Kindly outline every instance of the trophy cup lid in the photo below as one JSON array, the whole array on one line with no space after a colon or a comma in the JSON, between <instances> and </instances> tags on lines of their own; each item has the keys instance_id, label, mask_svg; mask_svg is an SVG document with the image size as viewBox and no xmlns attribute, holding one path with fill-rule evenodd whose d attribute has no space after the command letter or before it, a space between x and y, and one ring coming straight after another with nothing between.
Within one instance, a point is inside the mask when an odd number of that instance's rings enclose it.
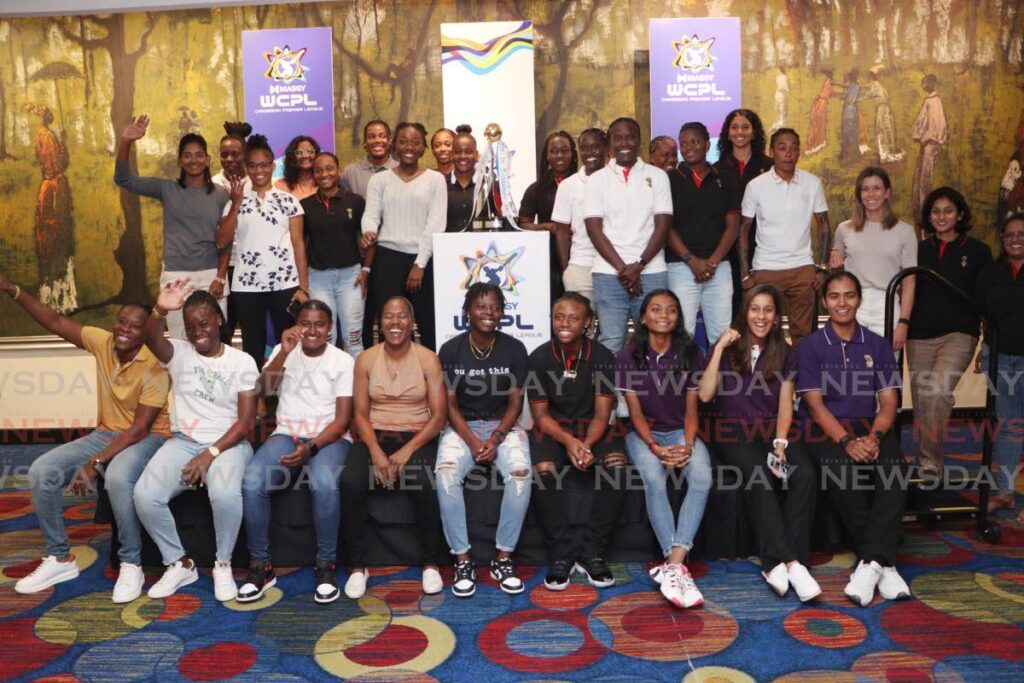
<instances>
[{"instance_id":1,"label":"trophy cup lid","mask_svg":"<svg viewBox=\"0 0 1024 683\"><path fill-rule=\"evenodd\" d=\"M488 141L492 143L499 141L503 134L502 128L496 123L490 123L485 128L483 134Z\"/></svg>"}]
</instances>

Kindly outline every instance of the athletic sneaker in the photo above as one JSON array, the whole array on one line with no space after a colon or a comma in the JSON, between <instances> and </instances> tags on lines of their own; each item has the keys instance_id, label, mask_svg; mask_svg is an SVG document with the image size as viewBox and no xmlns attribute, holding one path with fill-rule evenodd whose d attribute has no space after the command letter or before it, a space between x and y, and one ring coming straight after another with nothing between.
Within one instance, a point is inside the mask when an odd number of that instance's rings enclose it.
<instances>
[{"instance_id":1,"label":"athletic sneaker","mask_svg":"<svg viewBox=\"0 0 1024 683\"><path fill-rule=\"evenodd\" d=\"M431 595L437 594L443 592L443 580L438 569L431 567L423 568L421 579L421 584L424 594Z\"/></svg>"},{"instance_id":2,"label":"athletic sneaker","mask_svg":"<svg viewBox=\"0 0 1024 683\"><path fill-rule=\"evenodd\" d=\"M252 562L245 581L237 593L237 601L241 603L253 602L262 598L265 592L276 584L276 575L271 563Z\"/></svg>"},{"instance_id":3,"label":"athletic sneaker","mask_svg":"<svg viewBox=\"0 0 1024 683\"><path fill-rule=\"evenodd\" d=\"M819 596L822 592L820 586L811 574L807 567L799 563L795 563L788 571L788 575L789 583L793 588L801 602L807 602Z\"/></svg>"},{"instance_id":4,"label":"athletic sneaker","mask_svg":"<svg viewBox=\"0 0 1024 683\"><path fill-rule=\"evenodd\" d=\"M575 570L585 575L589 583L593 586L600 588L612 587L615 583L615 579L606 562L602 557L594 557L589 559L581 559L575 565Z\"/></svg>"},{"instance_id":5,"label":"athletic sneaker","mask_svg":"<svg viewBox=\"0 0 1024 683\"><path fill-rule=\"evenodd\" d=\"M182 559L166 567L163 577L147 590L148 597L155 599L162 599L174 594L177 590L198 580L198 573L194 564L189 560L191 566L186 566Z\"/></svg>"},{"instance_id":6,"label":"athletic sneaker","mask_svg":"<svg viewBox=\"0 0 1024 683\"><path fill-rule=\"evenodd\" d=\"M338 599L340 593L337 582L336 567L334 563L318 561L315 570L316 577L315 581L316 585L314 596L315 602L322 604L330 603Z\"/></svg>"},{"instance_id":7,"label":"athletic sneaker","mask_svg":"<svg viewBox=\"0 0 1024 683\"><path fill-rule=\"evenodd\" d=\"M703 604L703 598L687 568L681 564L666 564L661 574L662 578L660 589L664 597L677 607L682 608L690 608Z\"/></svg>"},{"instance_id":8,"label":"athletic sneaker","mask_svg":"<svg viewBox=\"0 0 1024 683\"><path fill-rule=\"evenodd\" d=\"M570 578L573 568L573 564L570 560L560 559L552 562L548 569L544 582L544 586L549 590L556 591L562 591L566 589L570 582Z\"/></svg>"},{"instance_id":9,"label":"athletic sneaker","mask_svg":"<svg viewBox=\"0 0 1024 683\"><path fill-rule=\"evenodd\" d=\"M662 584L663 580L663 576L665 569L666 565L663 563L654 566L650 568L648 572L651 579L657 584Z\"/></svg>"},{"instance_id":10,"label":"athletic sneaker","mask_svg":"<svg viewBox=\"0 0 1024 683\"><path fill-rule=\"evenodd\" d=\"M863 607L868 606L872 601L874 593L883 573L881 565L874 561L867 563L860 561L850 578L849 582L844 589L844 593L854 602Z\"/></svg>"},{"instance_id":11,"label":"athletic sneaker","mask_svg":"<svg viewBox=\"0 0 1024 683\"><path fill-rule=\"evenodd\" d=\"M898 572L895 567L884 567L880 578L877 585L878 592L885 600L895 600L910 597L911 593L910 588Z\"/></svg>"},{"instance_id":12,"label":"athletic sneaker","mask_svg":"<svg viewBox=\"0 0 1024 683\"><path fill-rule=\"evenodd\" d=\"M51 555L44 558L32 573L17 581L15 587L16 593L29 594L39 592L58 583L74 579L79 576L79 570L74 556L70 554L66 561L60 563L55 556Z\"/></svg>"},{"instance_id":13,"label":"athletic sneaker","mask_svg":"<svg viewBox=\"0 0 1024 683\"><path fill-rule=\"evenodd\" d=\"M145 579L143 571L141 567L132 563L122 562L120 566L118 578L115 584L112 594L112 602L118 604L130 602L138 598L141 594Z\"/></svg>"},{"instance_id":14,"label":"athletic sneaker","mask_svg":"<svg viewBox=\"0 0 1024 683\"><path fill-rule=\"evenodd\" d=\"M497 582L501 590L508 594L518 594L523 592L525 587L522 581L516 576L514 566L512 560L507 558L492 560L490 566L490 577Z\"/></svg>"},{"instance_id":15,"label":"athletic sneaker","mask_svg":"<svg viewBox=\"0 0 1024 683\"><path fill-rule=\"evenodd\" d=\"M464 598L472 596L475 592L475 584L476 578L475 569L471 560L464 560L456 563L455 568L455 575L452 590L453 595Z\"/></svg>"},{"instance_id":16,"label":"athletic sneaker","mask_svg":"<svg viewBox=\"0 0 1024 683\"><path fill-rule=\"evenodd\" d=\"M216 561L212 572L215 598L221 602L225 602L235 599L238 595L238 589L234 580L232 568L229 562L222 562Z\"/></svg>"},{"instance_id":17,"label":"athletic sneaker","mask_svg":"<svg viewBox=\"0 0 1024 683\"><path fill-rule=\"evenodd\" d=\"M779 563L768 572L761 571L762 575L768 584L780 597L784 597L788 591L790 586L789 573L785 563Z\"/></svg>"},{"instance_id":18,"label":"athletic sneaker","mask_svg":"<svg viewBox=\"0 0 1024 683\"><path fill-rule=\"evenodd\" d=\"M352 600L357 600L361 598L365 595L369 573L367 568L363 568L363 572L352 572L347 581L344 588L345 595Z\"/></svg>"}]
</instances>

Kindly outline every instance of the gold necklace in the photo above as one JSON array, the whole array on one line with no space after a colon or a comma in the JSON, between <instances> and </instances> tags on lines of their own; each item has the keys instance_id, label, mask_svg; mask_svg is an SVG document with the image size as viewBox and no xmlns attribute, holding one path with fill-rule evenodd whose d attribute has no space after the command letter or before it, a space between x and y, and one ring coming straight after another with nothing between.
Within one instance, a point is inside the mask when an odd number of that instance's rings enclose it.
<instances>
[{"instance_id":1,"label":"gold necklace","mask_svg":"<svg viewBox=\"0 0 1024 683\"><path fill-rule=\"evenodd\" d=\"M496 335L491 341L486 349L479 349L473 342L471 333L468 338L471 351L477 360L484 360L488 358L492 351L496 340Z\"/></svg>"}]
</instances>

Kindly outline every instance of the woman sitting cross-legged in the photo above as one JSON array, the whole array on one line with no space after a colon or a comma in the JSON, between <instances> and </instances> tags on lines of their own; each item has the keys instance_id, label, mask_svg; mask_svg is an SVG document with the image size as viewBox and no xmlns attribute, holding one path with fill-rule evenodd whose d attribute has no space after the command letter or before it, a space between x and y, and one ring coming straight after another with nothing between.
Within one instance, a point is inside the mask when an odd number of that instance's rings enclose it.
<instances>
[{"instance_id":1,"label":"woman sitting cross-legged","mask_svg":"<svg viewBox=\"0 0 1024 683\"><path fill-rule=\"evenodd\" d=\"M345 540L351 574L344 588L347 598L358 599L364 595L369 574L366 565L367 492L374 486L407 490L413 498L424 561L422 588L428 594L438 593L444 588L438 567L445 555L437 497L431 479L437 452L437 437L447 418L447 398L440 362L433 352L413 341L414 312L411 303L405 297L395 296L384 302L379 323L384 340L362 352L355 362L353 427L358 440L354 444L341 478Z\"/></svg>"},{"instance_id":2,"label":"woman sitting cross-legged","mask_svg":"<svg viewBox=\"0 0 1024 683\"><path fill-rule=\"evenodd\" d=\"M276 393L279 397L275 431L259 449L247 467L243 490L244 515L251 562L248 576L238 593L238 602L255 602L277 581L271 561L268 535L271 509L270 494L302 478L303 467L310 482L314 526L317 542L315 603L331 603L339 596L335 568L340 510L338 479L351 443L344 438L352 412L353 361L350 355L328 342L333 326L332 310L323 302L312 298L298 308L295 327L287 328L261 373L260 389L264 396Z\"/></svg>"},{"instance_id":3,"label":"woman sitting cross-legged","mask_svg":"<svg viewBox=\"0 0 1024 683\"><path fill-rule=\"evenodd\" d=\"M605 550L622 506L626 459L623 439L608 429L614 398L614 356L603 346L586 338L584 332L593 322L594 314L588 299L574 292L566 292L554 302L552 309L553 340L536 348L529 357L530 375L529 400L536 427L530 438L530 451L536 474L533 498L548 550L549 568L543 585L550 590L565 590L574 568L584 574L591 585L602 588L614 585L615 580L604 559ZM571 537L566 512L566 498L560 486L570 466L592 479L594 490L586 531L579 543Z\"/></svg>"},{"instance_id":4,"label":"woman sitting cross-legged","mask_svg":"<svg viewBox=\"0 0 1024 683\"><path fill-rule=\"evenodd\" d=\"M192 291L188 279L166 283L145 326L145 344L171 375L173 396L173 435L151 459L136 485L134 496L136 510L143 525L160 550L166 569L161 579L148 590L149 598L165 598L198 579L196 568L182 546L168 502L186 489L207 485L213 515L216 540L216 562L212 573L216 599L223 602L235 599L237 592L230 563L243 515L242 480L253 450L246 437L254 425L259 372L251 356L221 343L219 332L224 322L222 310L208 291ZM164 338L163 321L169 311L182 309L187 341Z\"/></svg>"},{"instance_id":5,"label":"woman sitting cross-legged","mask_svg":"<svg viewBox=\"0 0 1024 683\"><path fill-rule=\"evenodd\" d=\"M693 607L703 603L703 598L684 563L701 522L712 482L710 460L707 448L698 437L698 398L693 377L696 349L685 329L678 297L668 289L656 289L647 294L641 304L641 318L633 343L618 353L616 388L625 394L631 429L626 438L627 453L643 480L648 516L666 561L652 570L651 575L661 586L661 593L677 607ZM687 491L676 520L667 493L667 480L671 478L674 489L680 487L685 476Z\"/></svg>"},{"instance_id":6,"label":"woman sitting cross-legged","mask_svg":"<svg viewBox=\"0 0 1024 683\"><path fill-rule=\"evenodd\" d=\"M438 495L444 532L452 553L456 556L455 578L451 592L458 597L470 597L475 591L475 570L469 555L470 547L463 490L465 478L474 465L494 465L503 477L504 483L500 517L495 540L497 555L490 565L490 575L504 592L515 595L524 591L524 584L516 575L511 558L527 512L531 493L531 464L527 437L517 423L522 409L527 367L527 353L522 341L499 331L505 303L502 291L493 284L476 283L468 287L462 313L468 318L469 330L446 342L439 353L448 384L448 415L450 425L441 436L435 469Z\"/></svg>"},{"instance_id":7,"label":"woman sitting cross-legged","mask_svg":"<svg viewBox=\"0 0 1024 683\"><path fill-rule=\"evenodd\" d=\"M792 424L795 389L796 355L786 342L781 326L781 296L773 286L763 283L748 290L731 328L726 330L716 344L702 374L698 390L702 402L714 402L715 428L712 450L721 461L740 475L736 484L741 493L758 546L764 580L782 597L791 585L802 602L820 595L821 589L808 570L810 563L810 532L816 493L817 475L812 461L803 450L795 449L789 456L787 436ZM785 502L781 505L776 490L785 481ZM766 464L766 456L773 453L781 465Z\"/></svg>"}]
</instances>

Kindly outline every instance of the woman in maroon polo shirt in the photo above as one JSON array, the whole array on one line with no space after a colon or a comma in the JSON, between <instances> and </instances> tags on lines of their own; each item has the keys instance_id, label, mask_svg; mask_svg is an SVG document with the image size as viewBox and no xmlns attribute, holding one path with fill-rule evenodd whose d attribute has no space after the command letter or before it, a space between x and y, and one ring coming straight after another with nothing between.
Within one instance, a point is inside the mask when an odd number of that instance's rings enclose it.
<instances>
[{"instance_id":1,"label":"woman in maroon polo shirt","mask_svg":"<svg viewBox=\"0 0 1024 683\"><path fill-rule=\"evenodd\" d=\"M749 520L758 544L763 577L780 596L784 596L791 585L802 602L820 595L821 589L808 570L810 559L809 534L815 499L816 472L812 461L803 450L795 450L792 457L787 457L788 435L792 423L795 388L795 354L786 342L781 326L781 296L773 286L764 283L749 290L731 328L725 331L715 346L700 380L698 395L702 402L715 401L715 421L713 451L718 458L739 474L738 486L742 493ZM788 468L784 476L780 467L766 467L766 456L771 453ZM780 504L775 489L784 479L787 491L784 504Z\"/></svg>"}]
</instances>

